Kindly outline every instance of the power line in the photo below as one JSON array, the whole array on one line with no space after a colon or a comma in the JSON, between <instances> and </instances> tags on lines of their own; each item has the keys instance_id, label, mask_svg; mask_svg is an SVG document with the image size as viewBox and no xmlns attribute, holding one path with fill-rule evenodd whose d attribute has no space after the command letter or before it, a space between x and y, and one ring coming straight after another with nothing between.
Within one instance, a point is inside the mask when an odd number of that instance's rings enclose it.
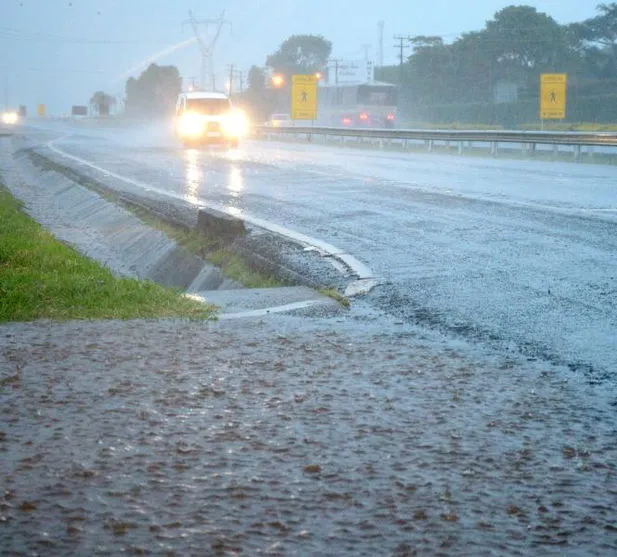
<instances>
[{"instance_id":1,"label":"power line","mask_svg":"<svg viewBox=\"0 0 617 557\"><path fill-rule=\"evenodd\" d=\"M158 40L147 41L139 40L121 40L93 39L43 34L38 32L29 32L10 27L0 26L0 40L31 42L60 43L75 44L92 44L111 45L134 44L162 44L166 41Z\"/></svg>"}]
</instances>

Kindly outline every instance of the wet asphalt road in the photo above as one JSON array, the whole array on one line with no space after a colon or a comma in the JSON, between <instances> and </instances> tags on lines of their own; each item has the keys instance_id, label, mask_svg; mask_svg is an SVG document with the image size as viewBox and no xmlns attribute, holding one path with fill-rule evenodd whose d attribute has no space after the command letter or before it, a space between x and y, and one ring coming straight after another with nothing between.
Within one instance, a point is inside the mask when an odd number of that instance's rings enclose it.
<instances>
[{"instance_id":1,"label":"wet asphalt road","mask_svg":"<svg viewBox=\"0 0 617 557\"><path fill-rule=\"evenodd\" d=\"M30 323L0 325L0 556L96 555L390 557L435 556L614 556L617 551L617 455L615 415L604 390L554 367L497 354L484 354L436 335L387 323L388 319L357 319L352 317L318 320L289 317L219 323L168 321Z\"/></svg>"},{"instance_id":2,"label":"wet asphalt road","mask_svg":"<svg viewBox=\"0 0 617 557\"><path fill-rule=\"evenodd\" d=\"M221 149L183 150L163 128L80 131L56 143L64 150L117 174L181 195L198 204L212 202L331 243L366 263L382 283L365 301L408 322L422 324L486 344L571 366L595 381L614 379L617 351L617 168L609 166L382 152L324 147L319 145L247 142L237 151Z\"/></svg>"},{"instance_id":3,"label":"wet asphalt road","mask_svg":"<svg viewBox=\"0 0 617 557\"><path fill-rule=\"evenodd\" d=\"M191 323L169 320L7 324L0 327L0 555L153 555L408 556L418 555L613 556L617 551L617 456L614 381L590 381L586 373L528 357L542 343L566 361L584 356L610 375L614 320L613 245L614 168L333 151L314 146L250 144L234 154L216 150L182 152L162 135L84 132L61 146L105 168L199 200L213 199L330 242L359 257L382 278L382 284L345 314L317 319L292 316L218 323ZM545 276L562 276L547 292L543 292ZM530 342L522 356L513 347L520 337Z\"/></svg>"}]
</instances>

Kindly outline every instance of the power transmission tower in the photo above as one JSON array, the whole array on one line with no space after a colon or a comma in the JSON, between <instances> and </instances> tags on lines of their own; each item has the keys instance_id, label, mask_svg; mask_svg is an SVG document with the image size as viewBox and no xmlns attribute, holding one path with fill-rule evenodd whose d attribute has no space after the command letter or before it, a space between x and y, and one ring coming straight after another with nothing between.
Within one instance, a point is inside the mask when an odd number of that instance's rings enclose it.
<instances>
[{"instance_id":1,"label":"power transmission tower","mask_svg":"<svg viewBox=\"0 0 617 557\"><path fill-rule=\"evenodd\" d=\"M190 23L198 43L201 55L201 68L200 87L204 90L210 90L214 91L216 88L213 57L214 48L220 36L222 30L225 25L231 26L231 22L225 19L225 11L223 11L218 19L197 20L189 9L189 20L182 23L183 27ZM205 26L205 36L202 37L199 32L199 25ZM215 32L211 38L209 32L210 26L215 26Z\"/></svg>"},{"instance_id":2,"label":"power transmission tower","mask_svg":"<svg viewBox=\"0 0 617 557\"><path fill-rule=\"evenodd\" d=\"M399 57L400 79L400 83L402 86L404 73L403 71L404 55L404 49L409 48L409 44L405 44L411 40L411 37L407 36L402 36L398 35L393 38L400 43L394 46L394 47L400 50Z\"/></svg>"}]
</instances>

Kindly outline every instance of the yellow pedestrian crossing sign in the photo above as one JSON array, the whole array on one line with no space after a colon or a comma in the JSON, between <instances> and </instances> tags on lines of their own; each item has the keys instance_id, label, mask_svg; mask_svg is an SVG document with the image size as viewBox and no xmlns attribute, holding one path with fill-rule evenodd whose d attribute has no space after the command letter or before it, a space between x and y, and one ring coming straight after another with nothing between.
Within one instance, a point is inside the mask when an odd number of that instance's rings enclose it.
<instances>
[{"instance_id":1,"label":"yellow pedestrian crossing sign","mask_svg":"<svg viewBox=\"0 0 617 557\"><path fill-rule=\"evenodd\" d=\"M291 102L291 118L294 120L317 120L317 91L318 77L315 75L292 75Z\"/></svg>"},{"instance_id":2,"label":"yellow pedestrian crossing sign","mask_svg":"<svg viewBox=\"0 0 617 557\"><path fill-rule=\"evenodd\" d=\"M540 119L564 119L566 116L566 102L567 80L567 74L541 74L540 101Z\"/></svg>"}]
</instances>

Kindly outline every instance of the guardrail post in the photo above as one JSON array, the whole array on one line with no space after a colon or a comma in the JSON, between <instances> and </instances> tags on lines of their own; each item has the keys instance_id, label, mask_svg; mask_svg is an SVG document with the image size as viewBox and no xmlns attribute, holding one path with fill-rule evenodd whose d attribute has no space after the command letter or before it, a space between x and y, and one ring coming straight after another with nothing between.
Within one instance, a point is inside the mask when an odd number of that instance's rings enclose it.
<instances>
[{"instance_id":1,"label":"guardrail post","mask_svg":"<svg viewBox=\"0 0 617 557\"><path fill-rule=\"evenodd\" d=\"M492 157L496 157L497 156L498 146L498 142L492 142L491 145L491 155Z\"/></svg>"},{"instance_id":2,"label":"guardrail post","mask_svg":"<svg viewBox=\"0 0 617 557\"><path fill-rule=\"evenodd\" d=\"M432 140L428 140L428 151L429 153L433 153L434 149L434 140L430 139Z\"/></svg>"},{"instance_id":3,"label":"guardrail post","mask_svg":"<svg viewBox=\"0 0 617 557\"><path fill-rule=\"evenodd\" d=\"M579 162L581 157L581 145L575 145L574 148L574 160L577 162Z\"/></svg>"},{"instance_id":4,"label":"guardrail post","mask_svg":"<svg viewBox=\"0 0 617 557\"><path fill-rule=\"evenodd\" d=\"M529 154L532 158L535 157L536 153L536 148L537 144L535 143L531 143L529 146Z\"/></svg>"},{"instance_id":5,"label":"guardrail post","mask_svg":"<svg viewBox=\"0 0 617 557\"><path fill-rule=\"evenodd\" d=\"M553 156L556 160L558 158L559 154L559 146L558 144L554 144L553 147Z\"/></svg>"},{"instance_id":6,"label":"guardrail post","mask_svg":"<svg viewBox=\"0 0 617 557\"><path fill-rule=\"evenodd\" d=\"M593 145L589 145L591 146L588 146L588 154L590 159L592 159L594 158L594 154L595 150Z\"/></svg>"},{"instance_id":7,"label":"guardrail post","mask_svg":"<svg viewBox=\"0 0 617 557\"><path fill-rule=\"evenodd\" d=\"M458 154L461 155L462 155L464 150L464 145L463 147L464 142L463 141L459 141L458 144Z\"/></svg>"}]
</instances>

